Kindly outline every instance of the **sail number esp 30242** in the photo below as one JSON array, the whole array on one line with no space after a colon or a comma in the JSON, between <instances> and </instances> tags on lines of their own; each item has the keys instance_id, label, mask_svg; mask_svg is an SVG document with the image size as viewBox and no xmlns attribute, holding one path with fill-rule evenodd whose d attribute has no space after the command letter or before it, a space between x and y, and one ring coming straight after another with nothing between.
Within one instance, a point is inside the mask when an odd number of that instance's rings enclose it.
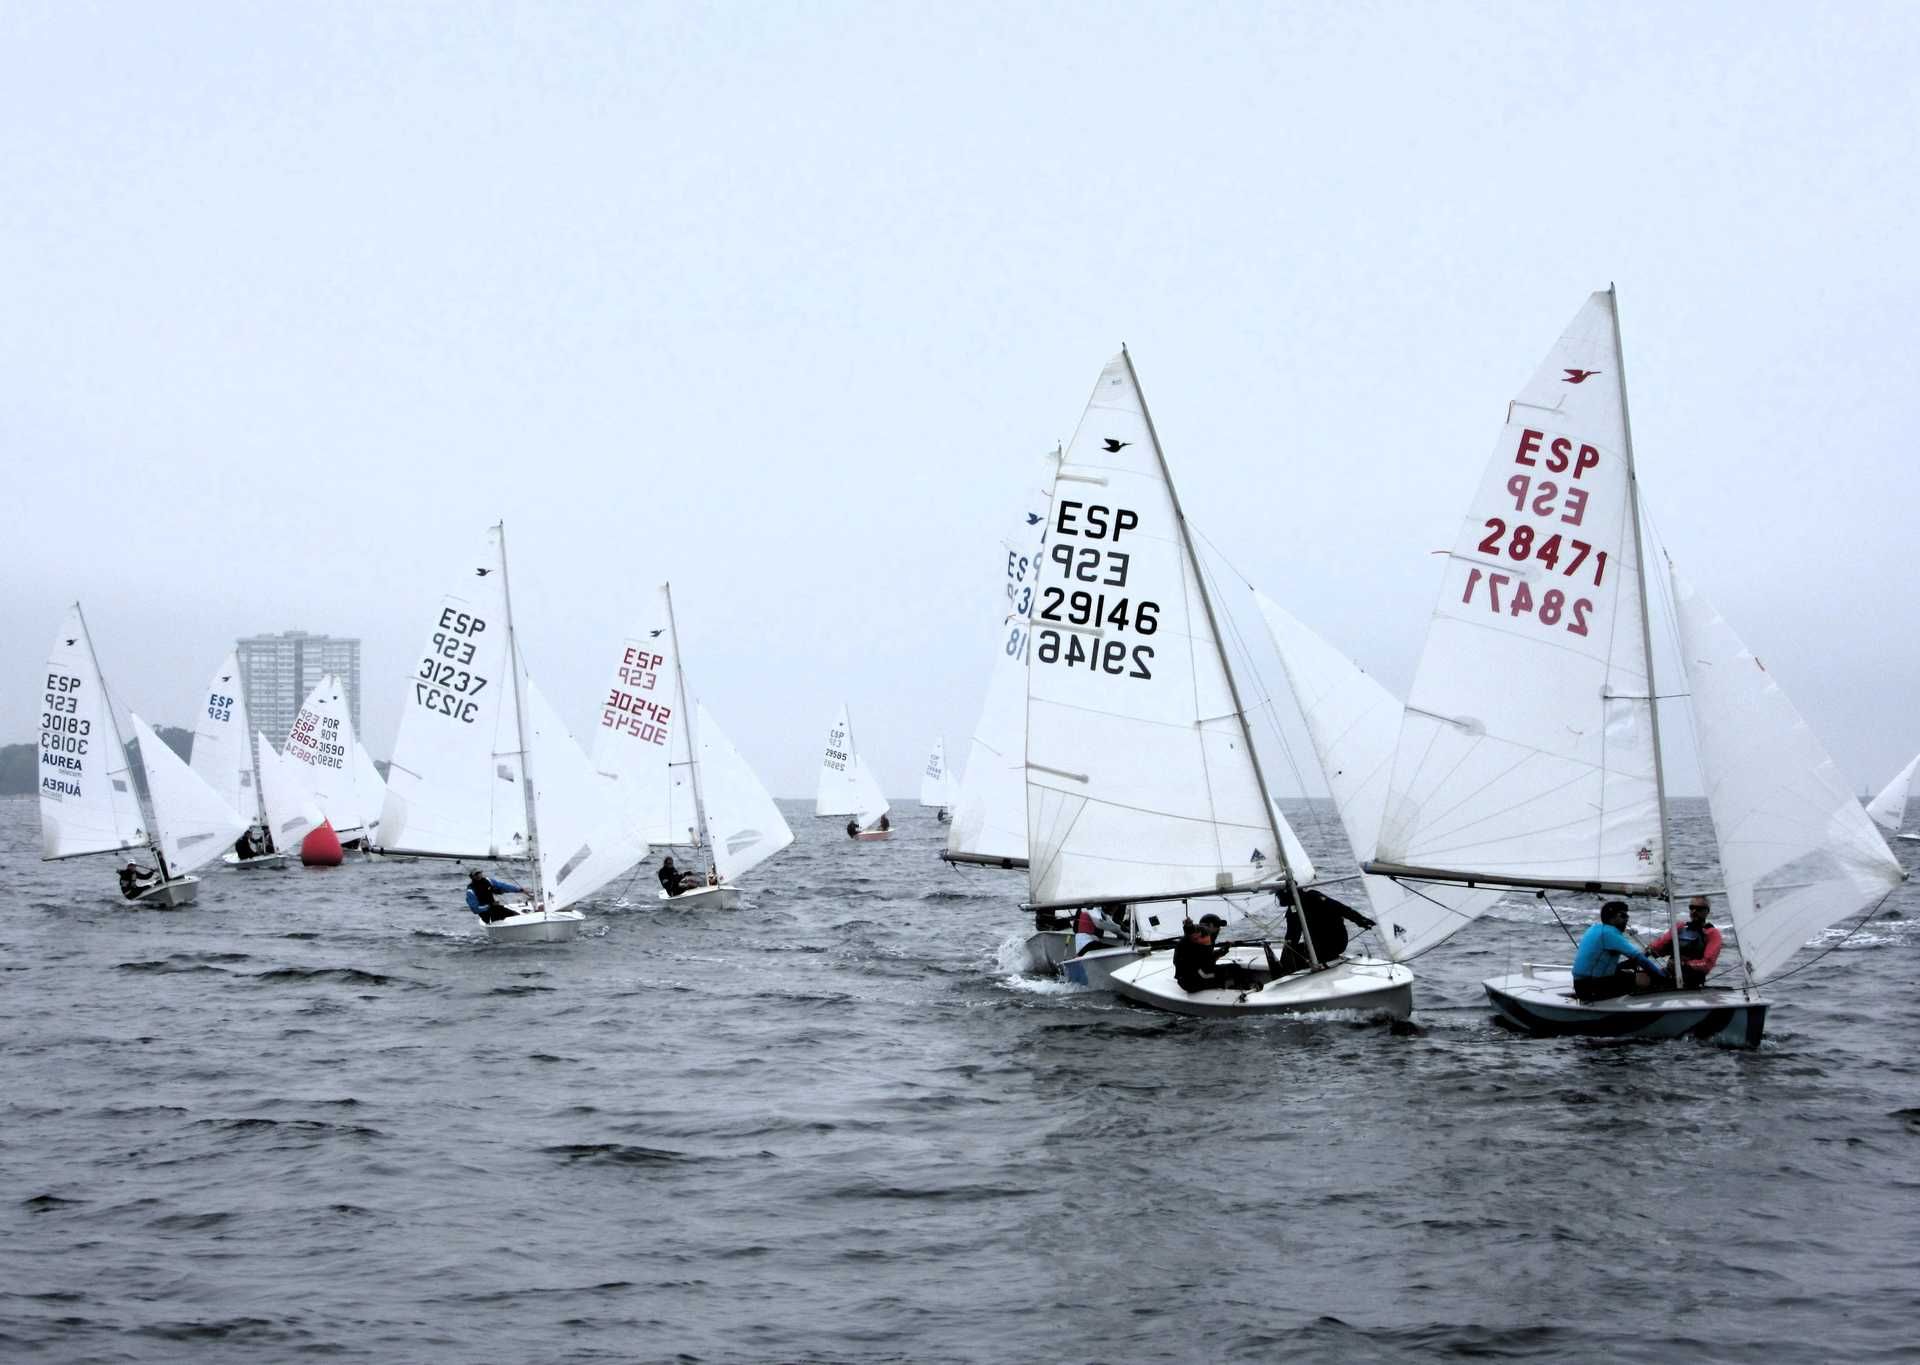
<instances>
[{"instance_id":1,"label":"sail number esp 30242","mask_svg":"<svg viewBox=\"0 0 1920 1365\"><path fill-rule=\"evenodd\" d=\"M1139 527L1140 518L1133 509L1059 499L1054 510L1052 532L1044 558L1046 576L1056 582L1043 584L1032 623L1035 635L1034 661L1051 666L1072 667L1134 679L1150 679L1154 646L1136 641L1154 635L1160 626L1160 604L1128 595L1131 553L1119 547L1125 536Z\"/></svg>"}]
</instances>

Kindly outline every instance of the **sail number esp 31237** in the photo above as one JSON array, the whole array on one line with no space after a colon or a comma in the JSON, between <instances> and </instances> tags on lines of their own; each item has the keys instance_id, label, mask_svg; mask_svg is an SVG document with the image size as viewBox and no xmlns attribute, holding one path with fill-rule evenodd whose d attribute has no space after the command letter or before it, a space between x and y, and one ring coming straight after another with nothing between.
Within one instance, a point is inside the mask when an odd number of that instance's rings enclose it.
<instances>
[{"instance_id":1,"label":"sail number esp 31237","mask_svg":"<svg viewBox=\"0 0 1920 1365\"><path fill-rule=\"evenodd\" d=\"M1048 666L1074 668L1134 679L1151 679L1154 646L1140 641L1157 633L1160 623L1161 605L1128 593L1131 554L1120 545L1141 524L1138 514L1129 508L1061 499L1056 502L1050 542L1043 557L1043 582L1033 618L1034 661Z\"/></svg>"},{"instance_id":2,"label":"sail number esp 31237","mask_svg":"<svg viewBox=\"0 0 1920 1365\"><path fill-rule=\"evenodd\" d=\"M471 724L478 719L480 708L478 697L489 685L489 679L473 670L481 636L488 628L488 623L478 615L450 606L442 610L427 651L418 668L415 683L415 703L429 712Z\"/></svg>"}]
</instances>

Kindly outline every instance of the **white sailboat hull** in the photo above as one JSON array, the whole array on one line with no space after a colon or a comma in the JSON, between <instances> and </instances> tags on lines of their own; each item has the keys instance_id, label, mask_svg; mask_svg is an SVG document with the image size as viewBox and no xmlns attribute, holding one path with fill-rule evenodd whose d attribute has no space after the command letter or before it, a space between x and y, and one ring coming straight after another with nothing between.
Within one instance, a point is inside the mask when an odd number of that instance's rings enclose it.
<instances>
[{"instance_id":1,"label":"white sailboat hull","mask_svg":"<svg viewBox=\"0 0 1920 1365\"><path fill-rule=\"evenodd\" d=\"M1136 962L1146 955L1146 949L1123 944L1104 948L1094 948L1078 956L1066 956L1057 963L1056 970L1063 979L1073 984L1097 991L1109 991L1113 989L1112 979L1115 972ZM1071 954L1071 940L1069 936L1068 950Z\"/></svg>"},{"instance_id":2,"label":"white sailboat hull","mask_svg":"<svg viewBox=\"0 0 1920 1365\"><path fill-rule=\"evenodd\" d=\"M1070 932L1055 930L1042 930L1030 935L1024 945L1026 957L1025 975L1049 975L1057 972L1059 965L1073 955L1072 941L1073 936Z\"/></svg>"},{"instance_id":3,"label":"white sailboat hull","mask_svg":"<svg viewBox=\"0 0 1920 1365\"><path fill-rule=\"evenodd\" d=\"M740 907L740 895L738 888L727 885L701 887L670 896L663 890L657 893L658 900L681 908L696 909L733 910Z\"/></svg>"},{"instance_id":4,"label":"white sailboat hull","mask_svg":"<svg viewBox=\"0 0 1920 1365\"><path fill-rule=\"evenodd\" d=\"M883 841L891 838L891 830L865 830L859 832L855 837L857 841Z\"/></svg>"},{"instance_id":5,"label":"white sailboat hull","mask_svg":"<svg viewBox=\"0 0 1920 1365\"><path fill-rule=\"evenodd\" d=\"M1756 1047L1762 1038L1769 1002L1740 990L1688 990L1622 997L1596 1002L1581 1002L1573 995L1571 969L1529 966L1524 971L1484 981L1488 996L1506 1023L1535 1036L1686 1038L1738 1046Z\"/></svg>"},{"instance_id":6,"label":"white sailboat hull","mask_svg":"<svg viewBox=\"0 0 1920 1365\"><path fill-rule=\"evenodd\" d=\"M1111 989L1132 1003L1179 1014L1202 1017L1229 1017L1341 1010L1404 1019L1412 1013L1412 973L1406 967L1375 958L1344 958L1318 971L1300 972L1271 981L1260 989L1247 991L1219 990L1188 992L1175 981L1172 950L1153 953L1112 973ZM1265 954L1257 945L1232 949L1223 960L1258 970L1265 969Z\"/></svg>"},{"instance_id":7,"label":"white sailboat hull","mask_svg":"<svg viewBox=\"0 0 1920 1365\"><path fill-rule=\"evenodd\" d=\"M256 869L270 867L280 868L285 866L288 855L284 850L242 859L237 853L230 851L221 856L221 861L225 866L243 869Z\"/></svg>"},{"instance_id":8,"label":"white sailboat hull","mask_svg":"<svg viewBox=\"0 0 1920 1365\"><path fill-rule=\"evenodd\" d=\"M490 940L499 943L547 943L573 940L585 919L582 913L570 910L551 911L531 908L525 912L483 925Z\"/></svg>"},{"instance_id":9,"label":"white sailboat hull","mask_svg":"<svg viewBox=\"0 0 1920 1365\"><path fill-rule=\"evenodd\" d=\"M150 888L133 899L133 904L147 908L166 909L181 908L196 902L201 878L189 875Z\"/></svg>"}]
</instances>

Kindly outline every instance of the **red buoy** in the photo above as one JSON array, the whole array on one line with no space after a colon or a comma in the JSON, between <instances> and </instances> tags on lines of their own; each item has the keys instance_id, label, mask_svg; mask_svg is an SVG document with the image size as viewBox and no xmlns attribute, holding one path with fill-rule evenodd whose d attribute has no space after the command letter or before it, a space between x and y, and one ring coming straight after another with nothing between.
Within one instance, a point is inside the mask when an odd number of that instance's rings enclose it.
<instances>
[{"instance_id":1,"label":"red buoy","mask_svg":"<svg viewBox=\"0 0 1920 1365\"><path fill-rule=\"evenodd\" d=\"M302 841L300 855L304 866L336 867L342 864L344 856L341 842L329 822L325 822L309 832Z\"/></svg>"}]
</instances>

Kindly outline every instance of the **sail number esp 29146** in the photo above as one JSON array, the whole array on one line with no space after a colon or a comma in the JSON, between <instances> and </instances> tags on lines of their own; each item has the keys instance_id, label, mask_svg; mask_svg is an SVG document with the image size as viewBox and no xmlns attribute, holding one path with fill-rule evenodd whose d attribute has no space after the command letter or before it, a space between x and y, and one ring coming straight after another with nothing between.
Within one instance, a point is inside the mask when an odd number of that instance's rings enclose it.
<instances>
[{"instance_id":1,"label":"sail number esp 29146","mask_svg":"<svg viewBox=\"0 0 1920 1365\"><path fill-rule=\"evenodd\" d=\"M1133 509L1059 499L1054 510L1052 533L1044 558L1044 576L1056 581L1042 586L1033 622L1035 637L1034 661L1051 666L1076 667L1136 679L1150 679L1155 647L1135 640L1156 634L1160 623L1160 604L1127 594L1131 554L1119 547L1124 538L1140 526L1139 516Z\"/></svg>"}]
</instances>

